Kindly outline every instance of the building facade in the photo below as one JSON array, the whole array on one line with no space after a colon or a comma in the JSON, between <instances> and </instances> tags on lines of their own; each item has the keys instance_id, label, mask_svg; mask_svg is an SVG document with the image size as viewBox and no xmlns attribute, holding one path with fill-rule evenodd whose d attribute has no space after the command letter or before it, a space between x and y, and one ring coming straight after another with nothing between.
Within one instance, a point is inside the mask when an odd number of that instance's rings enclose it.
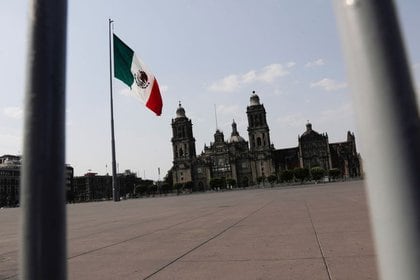
<instances>
[{"instance_id":1,"label":"building facade","mask_svg":"<svg viewBox=\"0 0 420 280\"><path fill-rule=\"evenodd\" d=\"M0 207L6 206L9 207L14 207L19 205L20 181L21 156L11 155L4 155L0 157Z\"/></svg>"},{"instance_id":2,"label":"building facade","mask_svg":"<svg viewBox=\"0 0 420 280\"><path fill-rule=\"evenodd\" d=\"M235 121L232 122L232 130L230 138L226 140L223 132L217 129L214 135L214 140L209 146L205 145L202 153L196 156L195 140L193 136L192 121L186 115L185 110L180 103L176 112L176 116L172 121L172 134L173 162L172 173L174 184L192 184L197 190L204 190L209 189L211 179L219 178L227 180L232 178L240 188L257 183L258 178L265 178L271 175L278 175L284 170L291 170L298 167L305 168L320 167L326 170L336 168L340 170L343 177L361 177L360 156L357 152L354 134L350 132L347 133L347 141L338 143L329 143L327 133L321 134L312 129L312 124L306 124L306 129L301 136L298 136L298 146L284 149L275 149L270 138L270 131L264 106L260 101L259 96L253 92L247 109L248 129L247 128L249 142L239 135Z\"/></svg>"},{"instance_id":3,"label":"building facade","mask_svg":"<svg viewBox=\"0 0 420 280\"><path fill-rule=\"evenodd\" d=\"M97 173L89 172L81 176L74 177L74 181L73 183L74 187L72 195L73 198L73 202L84 202L91 201L110 200L113 198L112 189L112 176L108 175L98 175ZM136 192L136 187L144 185L153 185L153 181L140 178L134 173L126 169L124 173L118 173L116 179L118 185L121 198L130 198L135 196Z\"/></svg>"},{"instance_id":4,"label":"building facade","mask_svg":"<svg viewBox=\"0 0 420 280\"><path fill-rule=\"evenodd\" d=\"M21 172L22 158L20 155L4 155L0 157L0 207L4 206L13 207L19 205ZM65 165L65 185L67 196L67 201L72 198L68 195L71 194L73 189L73 168L69 165Z\"/></svg>"}]
</instances>

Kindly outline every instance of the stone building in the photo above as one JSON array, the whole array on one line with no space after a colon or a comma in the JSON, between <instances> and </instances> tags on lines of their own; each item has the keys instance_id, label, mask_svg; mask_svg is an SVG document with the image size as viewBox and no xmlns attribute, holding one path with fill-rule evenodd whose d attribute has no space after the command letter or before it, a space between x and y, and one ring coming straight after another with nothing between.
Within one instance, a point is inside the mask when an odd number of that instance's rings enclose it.
<instances>
[{"instance_id":1,"label":"stone building","mask_svg":"<svg viewBox=\"0 0 420 280\"><path fill-rule=\"evenodd\" d=\"M360 157L357 152L354 134L348 132L347 141L338 143L329 143L328 135L318 133L312 129L312 124L306 124L306 129L301 136L298 136L298 146L284 149L275 149L270 138L270 131L266 116L264 105L260 103L259 96L253 92L246 110L248 122L248 135L249 143L239 134L235 121L233 121L230 139L225 140L223 132L217 129L214 135L214 141L209 146L205 145L203 151L197 157L191 119L187 118L185 110L180 103L176 112L176 116L172 121L172 130L173 164L172 171L174 184L190 184L198 190L205 190L209 188L210 179L215 178L234 179L239 187L244 187L256 183L259 177L265 178L271 175L278 175L284 170L289 170L299 167L305 168L320 167L326 170L334 168L339 169L344 177L357 177L361 175L360 162Z\"/></svg>"},{"instance_id":2,"label":"stone building","mask_svg":"<svg viewBox=\"0 0 420 280\"><path fill-rule=\"evenodd\" d=\"M174 165L173 172L174 182L180 183L184 183L194 181L194 177L193 170L193 164L196 160L195 139L193 136L192 124L191 120L186 117L184 107L183 109L179 103L179 107L176 112L176 118L172 120L172 135L173 133L172 141Z\"/></svg>"},{"instance_id":3,"label":"stone building","mask_svg":"<svg viewBox=\"0 0 420 280\"><path fill-rule=\"evenodd\" d=\"M5 206L19 206L20 192L21 168L22 162L22 156L18 155L4 155L0 157L0 207ZM73 168L69 165L65 165L65 188L68 196L73 190ZM69 200L69 197L66 198Z\"/></svg>"},{"instance_id":4,"label":"stone building","mask_svg":"<svg viewBox=\"0 0 420 280\"><path fill-rule=\"evenodd\" d=\"M112 189L112 178L109 174L103 175L99 175L93 172L89 172L81 176L74 177L74 189L72 195L74 202L99 201L100 200L110 200L113 198ZM129 170L125 170L124 173L118 173L116 179L118 185L121 198L130 198L134 196L136 192L136 187L143 185L153 185L153 181L140 178L134 173Z\"/></svg>"},{"instance_id":5,"label":"stone building","mask_svg":"<svg viewBox=\"0 0 420 280\"><path fill-rule=\"evenodd\" d=\"M110 200L112 197L112 176L106 175L98 175L95 173L90 172L82 176L74 177L74 183L73 198L74 202L78 202L99 200L103 199Z\"/></svg>"},{"instance_id":6,"label":"stone building","mask_svg":"<svg viewBox=\"0 0 420 280\"><path fill-rule=\"evenodd\" d=\"M4 155L0 157L0 207L6 206L11 207L17 206L19 204L20 184L20 174L21 160L21 156L11 155Z\"/></svg>"}]
</instances>

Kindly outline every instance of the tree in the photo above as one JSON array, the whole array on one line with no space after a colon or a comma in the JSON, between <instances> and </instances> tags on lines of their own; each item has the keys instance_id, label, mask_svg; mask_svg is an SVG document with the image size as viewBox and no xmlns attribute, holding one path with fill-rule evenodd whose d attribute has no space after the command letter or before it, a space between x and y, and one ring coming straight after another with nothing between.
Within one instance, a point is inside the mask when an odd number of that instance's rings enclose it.
<instances>
[{"instance_id":1,"label":"tree","mask_svg":"<svg viewBox=\"0 0 420 280\"><path fill-rule=\"evenodd\" d=\"M309 170L306 168L296 168L293 170L294 176L294 177L302 183L309 178Z\"/></svg>"},{"instance_id":2,"label":"tree","mask_svg":"<svg viewBox=\"0 0 420 280\"><path fill-rule=\"evenodd\" d=\"M325 174L325 170L323 168L319 167L315 167L311 168L311 176L313 180L318 181L323 178Z\"/></svg>"},{"instance_id":3,"label":"tree","mask_svg":"<svg viewBox=\"0 0 420 280\"><path fill-rule=\"evenodd\" d=\"M0 191L0 207L8 206L7 205L7 194L5 190L1 190L3 191Z\"/></svg>"},{"instance_id":4,"label":"tree","mask_svg":"<svg viewBox=\"0 0 420 280\"><path fill-rule=\"evenodd\" d=\"M247 188L249 185L249 181L247 177L243 177L245 178L242 178L241 182L241 186L244 188Z\"/></svg>"},{"instance_id":5,"label":"tree","mask_svg":"<svg viewBox=\"0 0 420 280\"><path fill-rule=\"evenodd\" d=\"M269 175L267 179L271 186L272 188L274 183L275 182L277 181L277 176L273 174L271 175Z\"/></svg>"},{"instance_id":6,"label":"tree","mask_svg":"<svg viewBox=\"0 0 420 280\"><path fill-rule=\"evenodd\" d=\"M221 183L221 189L226 189L227 188L227 184L226 179L227 178L223 177L221 179L220 177Z\"/></svg>"},{"instance_id":7,"label":"tree","mask_svg":"<svg viewBox=\"0 0 420 280\"><path fill-rule=\"evenodd\" d=\"M340 170L336 168L333 168L328 171L328 176L329 174L330 179L336 179L341 176L341 172Z\"/></svg>"},{"instance_id":8,"label":"tree","mask_svg":"<svg viewBox=\"0 0 420 280\"><path fill-rule=\"evenodd\" d=\"M235 188L236 184L236 180L231 178L230 178L226 180L227 185L233 187L231 188Z\"/></svg>"},{"instance_id":9,"label":"tree","mask_svg":"<svg viewBox=\"0 0 420 280\"><path fill-rule=\"evenodd\" d=\"M161 187L162 192L166 195L168 193L172 192L172 186L166 183L163 183Z\"/></svg>"},{"instance_id":10,"label":"tree","mask_svg":"<svg viewBox=\"0 0 420 280\"><path fill-rule=\"evenodd\" d=\"M164 180L164 183L168 184L172 189L173 185L173 173L171 168L167 173L163 180Z\"/></svg>"},{"instance_id":11,"label":"tree","mask_svg":"<svg viewBox=\"0 0 420 280\"><path fill-rule=\"evenodd\" d=\"M187 182L186 182L184 186L184 189L186 189L190 192L194 191L193 190L193 182L191 181Z\"/></svg>"},{"instance_id":12,"label":"tree","mask_svg":"<svg viewBox=\"0 0 420 280\"><path fill-rule=\"evenodd\" d=\"M143 196L147 194L148 190L148 185L144 184L139 185L135 186L135 192L136 196Z\"/></svg>"},{"instance_id":13,"label":"tree","mask_svg":"<svg viewBox=\"0 0 420 280\"><path fill-rule=\"evenodd\" d=\"M151 184L153 185L149 185L148 188L149 195L155 196L153 195L157 194L158 188L159 187L155 184Z\"/></svg>"},{"instance_id":14,"label":"tree","mask_svg":"<svg viewBox=\"0 0 420 280\"><path fill-rule=\"evenodd\" d=\"M291 170L283 170L280 175L280 180L283 182L288 182L292 181L294 176L294 172Z\"/></svg>"},{"instance_id":15,"label":"tree","mask_svg":"<svg viewBox=\"0 0 420 280\"><path fill-rule=\"evenodd\" d=\"M264 186L265 177L264 176L260 176L258 177L257 178L257 182L259 186L261 184L262 182Z\"/></svg>"},{"instance_id":16,"label":"tree","mask_svg":"<svg viewBox=\"0 0 420 280\"><path fill-rule=\"evenodd\" d=\"M224 179L220 178L212 178L210 181L210 187L214 190L222 189L224 187L225 181Z\"/></svg>"},{"instance_id":17,"label":"tree","mask_svg":"<svg viewBox=\"0 0 420 280\"><path fill-rule=\"evenodd\" d=\"M177 193L177 195L179 195L183 187L183 184L181 183L178 183L174 184L174 189L176 189Z\"/></svg>"}]
</instances>

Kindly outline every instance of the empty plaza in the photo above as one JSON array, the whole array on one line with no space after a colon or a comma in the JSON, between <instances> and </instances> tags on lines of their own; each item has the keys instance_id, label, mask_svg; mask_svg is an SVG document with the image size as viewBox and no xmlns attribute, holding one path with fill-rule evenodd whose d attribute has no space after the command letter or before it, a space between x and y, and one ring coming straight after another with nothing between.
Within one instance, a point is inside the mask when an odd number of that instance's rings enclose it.
<instances>
[{"instance_id":1,"label":"empty plaza","mask_svg":"<svg viewBox=\"0 0 420 280\"><path fill-rule=\"evenodd\" d=\"M67 205L67 223L68 279L326 279L377 279L376 260L371 233L365 190L363 181L345 182L284 187L280 186L230 191L135 199L116 202L107 201ZM0 209L0 279L18 279L18 260L20 208Z\"/></svg>"}]
</instances>

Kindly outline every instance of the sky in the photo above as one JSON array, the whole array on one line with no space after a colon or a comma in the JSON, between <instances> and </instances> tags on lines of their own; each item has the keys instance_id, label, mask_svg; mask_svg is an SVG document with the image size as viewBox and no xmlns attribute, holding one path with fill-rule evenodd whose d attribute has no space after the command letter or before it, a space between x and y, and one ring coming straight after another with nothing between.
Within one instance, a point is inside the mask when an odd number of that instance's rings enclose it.
<instances>
[{"instance_id":1,"label":"sky","mask_svg":"<svg viewBox=\"0 0 420 280\"><path fill-rule=\"evenodd\" d=\"M241 136L248 140L246 110L252 91L256 91L265 107L272 142L277 149L298 146L298 138L305 130L308 120L315 131L328 134L330 142L345 141L347 131L354 131L359 150L358 135L352 103L352 93L347 81L346 72L331 0L211 0L205 1L183 0L158 0L150 1L128 0L69 0L68 15L66 89L66 162L74 167L75 175L80 176L88 172L102 174L111 173L111 159L109 78L108 18L112 18L115 22L113 30L152 70L160 84L164 106L162 116L158 117L131 94L128 88L119 80L113 79L116 152L119 173L128 169L144 178L161 179L172 166L171 123L180 102L191 120L198 154L213 141L216 127L223 132L226 140L230 137L232 120L236 122ZM0 154L22 154L23 109L28 41L28 1L0 0L0 23L3 42L0 46ZM415 0L401 0L396 2L415 88L420 92L420 39L418 35L420 2Z\"/></svg>"}]
</instances>

